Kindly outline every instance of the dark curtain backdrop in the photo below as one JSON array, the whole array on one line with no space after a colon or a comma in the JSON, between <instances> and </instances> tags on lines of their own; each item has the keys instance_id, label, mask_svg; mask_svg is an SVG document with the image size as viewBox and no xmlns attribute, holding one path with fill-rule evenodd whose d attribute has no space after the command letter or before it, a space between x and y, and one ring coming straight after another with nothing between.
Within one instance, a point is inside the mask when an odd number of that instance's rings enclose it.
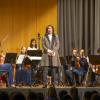
<instances>
[{"instance_id":1,"label":"dark curtain backdrop","mask_svg":"<svg viewBox=\"0 0 100 100\"><path fill-rule=\"evenodd\" d=\"M72 55L72 49L74 48L81 49L81 48L85 49L88 54L97 54L97 50L100 46L100 0L58 0L58 30L60 41L60 56Z\"/></svg>"}]
</instances>

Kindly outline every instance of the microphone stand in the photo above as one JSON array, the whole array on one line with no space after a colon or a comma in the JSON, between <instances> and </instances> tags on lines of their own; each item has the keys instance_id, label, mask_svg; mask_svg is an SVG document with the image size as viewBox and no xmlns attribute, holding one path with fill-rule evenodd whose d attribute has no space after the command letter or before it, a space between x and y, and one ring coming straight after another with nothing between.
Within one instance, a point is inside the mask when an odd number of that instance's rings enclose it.
<instances>
[{"instance_id":1,"label":"microphone stand","mask_svg":"<svg viewBox=\"0 0 100 100\"><path fill-rule=\"evenodd\" d=\"M46 76L48 77L48 85L51 86L52 86L52 66L53 68L52 61L52 56L48 56L49 58L49 63L50 67L49 65L50 69L50 73L49 71L50 75Z\"/></svg>"},{"instance_id":2,"label":"microphone stand","mask_svg":"<svg viewBox=\"0 0 100 100\"><path fill-rule=\"evenodd\" d=\"M38 48L40 51L40 42L41 36L40 38L40 33L38 33Z\"/></svg>"}]
</instances>

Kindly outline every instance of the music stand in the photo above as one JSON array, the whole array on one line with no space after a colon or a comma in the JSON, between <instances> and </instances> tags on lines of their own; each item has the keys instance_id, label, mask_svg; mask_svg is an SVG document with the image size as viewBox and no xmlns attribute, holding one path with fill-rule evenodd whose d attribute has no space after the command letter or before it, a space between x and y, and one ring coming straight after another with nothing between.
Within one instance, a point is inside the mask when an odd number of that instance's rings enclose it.
<instances>
[{"instance_id":1,"label":"music stand","mask_svg":"<svg viewBox=\"0 0 100 100\"><path fill-rule=\"evenodd\" d=\"M41 57L42 55L42 50L28 50L27 53L28 56L37 57ZM31 62L33 66L36 65L38 65L40 61L41 60L32 60L32 62Z\"/></svg>"},{"instance_id":2,"label":"music stand","mask_svg":"<svg viewBox=\"0 0 100 100\"><path fill-rule=\"evenodd\" d=\"M8 63L12 64L16 63L16 61L17 53L6 53L6 55L4 63Z\"/></svg>"},{"instance_id":3,"label":"music stand","mask_svg":"<svg viewBox=\"0 0 100 100\"><path fill-rule=\"evenodd\" d=\"M28 56L33 57L42 57L42 50L28 50L27 53ZM35 73L37 70L39 73L38 66L40 62L40 60L39 60L33 59L35 60L31 60L31 65L32 73ZM34 79L34 81L35 83L33 84L38 83L39 79L37 80L38 79ZM37 76L35 77L39 77L37 75L39 74L35 74ZM31 74L34 75L32 77L35 75ZM41 83L41 80L40 81Z\"/></svg>"},{"instance_id":4,"label":"music stand","mask_svg":"<svg viewBox=\"0 0 100 100\"><path fill-rule=\"evenodd\" d=\"M64 69L65 70L69 69L68 68L67 63L65 59L65 57L60 57L60 62Z\"/></svg>"},{"instance_id":5,"label":"music stand","mask_svg":"<svg viewBox=\"0 0 100 100\"><path fill-rule=\"evenodd\" d=\"M89 55L89 60L92 65L100 65L100 55Z\"/></svg>"},{"instance_id":6,"label":"music stand","mask_svg":"<svg viewBox=\"0 0 100 100\"><path fill-rule=\"evenodd\" d=\"M29 56L34 56L41 57L42 55L42 50L28 50L27 53Z\"/></svg>"},{"instance_id":7,"label":"music stand","mask_svg":"<svg viewBox=\"0 0 100 100\"><path fill-rule=\"evenodd\" d=\"M70 54L70 56L66 56L67 64L69 64L70 66L72 57Z\"/></svg>"}]
</instances>

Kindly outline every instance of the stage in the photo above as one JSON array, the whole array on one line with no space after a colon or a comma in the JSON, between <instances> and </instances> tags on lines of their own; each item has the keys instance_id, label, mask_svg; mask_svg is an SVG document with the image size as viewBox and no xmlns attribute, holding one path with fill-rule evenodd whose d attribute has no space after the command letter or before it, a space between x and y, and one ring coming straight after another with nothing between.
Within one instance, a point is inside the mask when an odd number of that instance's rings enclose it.
<instances>
[{"instance_id":1,"label":"stage","mask_svg":"<svg viewBox=\"0 0 100 100\"><path fill-rule=\"evenodd\" d=\"M26 98L28 94L28 93L32 91L37 93L40 92L44 94L44 96L46 96L48 91L48 88L42 88L42 86L32 87L26 87L22 86L24 87L9 88L3 88L5 87L1 88L0 89L0 93L2 91L6 91L9 95L14 92L19 92L19 91L23 93L25 96ZM100 86L96 87L76 87L78 88L78 92L80 97L80 100L82 100L85 92L88 91L98 91L100 94ZM57 86L59 87L56 87L57 94L60 92L58 91L65 90L70 94L70 89L73 87L69 86L61 86L63 87Z\"/></svg>"}]
</instances>

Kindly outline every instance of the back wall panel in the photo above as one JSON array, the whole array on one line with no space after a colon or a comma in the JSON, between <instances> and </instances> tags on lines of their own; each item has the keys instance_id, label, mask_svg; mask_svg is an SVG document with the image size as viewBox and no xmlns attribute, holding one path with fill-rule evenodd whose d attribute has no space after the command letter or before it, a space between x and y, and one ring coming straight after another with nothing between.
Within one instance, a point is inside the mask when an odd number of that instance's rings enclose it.
<instances>
[{"instance_id":1,"label":"back wall panel","mask_svg":"<svg viewBox=\"0 0 100 100\"><path fill-rule=\"evenodd\" d=\"M55 33L57 30L57 0L1 0L0 3L0 50L3 50L5 52L18 52L22 46L24 46L28 47L31 39L33 38L37 39L37 33L40 32L41 36L45 33L45 27L49 24L50 24L54 25L55 29Z\"/></svg>"}]
</instances>

